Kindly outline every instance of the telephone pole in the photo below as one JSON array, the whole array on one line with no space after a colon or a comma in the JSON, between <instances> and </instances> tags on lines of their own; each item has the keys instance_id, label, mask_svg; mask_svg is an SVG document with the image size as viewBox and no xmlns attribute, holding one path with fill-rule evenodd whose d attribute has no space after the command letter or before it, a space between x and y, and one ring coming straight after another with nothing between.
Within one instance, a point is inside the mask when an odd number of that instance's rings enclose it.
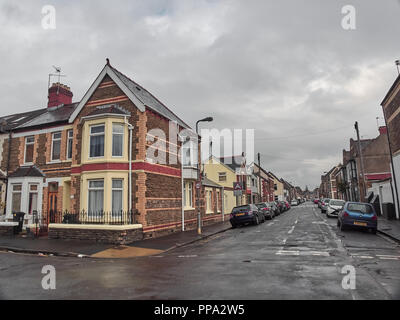
<instances>
[{"instance_id":1,"label":"telephone pole","mask_svg":"<svg viewBox=\"0 0 400 320\"><path fill-rule=\"evenodd\" d=\"M356 120L355 127L355 128L357 135L358 144L360 157L360 162L362 178L363 192L363 197L361 197L361 191L360 194L360 202L362 198L362 200L365 201L366 193L366 184L365 179L364 164L362 150L359 131L359 126L357 121Z\"/></svg>"}]
</instances>

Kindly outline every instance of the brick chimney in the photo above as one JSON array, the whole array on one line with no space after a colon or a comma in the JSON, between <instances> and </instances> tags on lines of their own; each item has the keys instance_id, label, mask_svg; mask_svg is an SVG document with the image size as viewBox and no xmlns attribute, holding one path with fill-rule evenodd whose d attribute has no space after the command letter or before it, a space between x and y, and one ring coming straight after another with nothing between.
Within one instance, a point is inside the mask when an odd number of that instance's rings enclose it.
<instances>
[{"instance_id":1,"label":"brick chimney","mask_svg":"<svg viewBox=\"0 0 400 320\"><path fill-rule=\"evenodd\" d=\"M62 104L67 105L72 103L72 100L73 94L68 86L62 84L58 82L57 83L53 83L48 92L48 107L53 107L58 106Z\"/></svg>"},{"instance_id":2,"label":"brick chimney","mask_svg":"<svg viewBox=\"0 0 400 320\"><path fill-rule=\"evenodd\" d=\"M381 126L380 128L379 126L379 131L381 135L386 134L387 134L387 127L385 126Z\"/></svg>"}]
</instances>

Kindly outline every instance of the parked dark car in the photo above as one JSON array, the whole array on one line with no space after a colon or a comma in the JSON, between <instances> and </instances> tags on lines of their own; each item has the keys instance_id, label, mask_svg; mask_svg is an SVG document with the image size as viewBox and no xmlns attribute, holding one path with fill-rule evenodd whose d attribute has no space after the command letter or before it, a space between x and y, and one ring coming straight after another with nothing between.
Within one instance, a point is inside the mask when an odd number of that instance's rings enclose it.
<instances>
[{"instance_id":1,"label":"parked dark car","mask_svg":"<svg viewBox=\"0 0 400 320\"><path fill-rule=\"evenodd\" d=\"M256 205L260 211L264 214L265 219L272 220L275 214L272 208L269 204L264 202L265 203L260 203L256 204Z\"/></svg>"},{"instance_id":2,"label":"parked dark car","mask_svg":"<svg viewBox=\"0 0 400 320\"><path fill-rule=\"evenodd\" d=\"M257 225L265 221L265 219L264 214L260 211L256 205L252 204L248 204L248 205L239 206L232 209L232 212L230 216L230 222L233 228L235 228L240 225L249 224L253 224Z\"/></svg>"},{"instance_id":3,"label":"parked dark car","mask_svg":"<svg viewBox=\"0 0 400 320\"><path fill-rule=\"evenodd\" d=\"M375 234L377 230L378 222L376 213L373 206L367 203L351 202L347 202L343 208L340 212L338 216L338 226L342 232L347 228L367 229Z\"/></svg>"},{"instance_id":4,"label":"parked dark car","mask_svg":"<svg viewBox=\"0 0 400 320\"><path fill-rule=\"evenodd\" d=\"M278 208L280 213L283 213L285 210L283 203L280 201L275 201L276 204Z\"/></svg>"},{"instance_id":5,"label":"parked dark car","mask_svg":"<svg viewBox=\"0 0 400 320\"><path fill-rule=\"evenodd\" d=\"M268 202L267 204L269 205L272 210L274 214L274 217L279 215L280 213L280 211L275 202Z\"/></svg>"},{"instance_id":6,"label":"parked dark car","mask_svg":"<svg viewBox=\"0 0 400 320\"><path fill-rule=\"evenodd\" d=\"M284 205L286 206L286 210L289 210L291 207L290 203L287 201L283 201Z\"/></svg>"}]
</instances>

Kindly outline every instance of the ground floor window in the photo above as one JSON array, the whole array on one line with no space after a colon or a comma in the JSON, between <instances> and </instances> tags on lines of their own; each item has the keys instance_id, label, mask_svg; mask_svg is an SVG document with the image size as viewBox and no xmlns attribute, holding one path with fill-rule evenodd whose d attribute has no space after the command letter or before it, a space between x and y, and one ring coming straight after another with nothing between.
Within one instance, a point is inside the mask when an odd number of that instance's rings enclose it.
<instances>
[{"instance_id":1,"label":"ground floor window","mask_svg":"<svg viewBox=\"0 0 400 320\"><path fill-rule=\"evenodd\" d=\"M123 180L121 179L113 179L112 182L112 215L115 216L119 216L122 214L123 206Z\"/></svg>"},{"instance_id":2,"label":"ground floor window","mask_svg":"<svg viewBox=\"0 0 400 320\"><path fill-rule=\"evenodd\" d=\"M12 185L12 213L20 212L21 210L21 204L22 188L22 184L16 184Z\"/></svg>"},{"instance_id":3,"label":"ground floor window","mask_svg":"<svg viewBox=\"0 0 400 320\"><path fill-rule=\"evenodd\" d=\"M29 214L33 214L33 212L38 210L38 185L36 184L33 184L29 185L29 195L28 212Z\"/></svg>"},{"instance_id":4,"label":"ground floor window","mask_svg":"<svg viewBox=\"0 0 400 320\"><path fill-rule=\"evenodd\" d=\"M217 200L216 208L217 206L217 212L220 212L221 210L220 205L220 201L219 203L220 199L220 193L221 192L217 191L216 202Z\"/></svg>"},{"instance_id":5,"label":"ground floor window","mask_svg":"<svg viewBox=\"0 0 400 320\"><path fill-rule=\"evenodd\" d=\"M88 194L89 192L88 207L88 212L89 216L94 216L103 215L104 207L104 180L90 180L89 183L89 187Z\"/></svg>"}]
</instances>

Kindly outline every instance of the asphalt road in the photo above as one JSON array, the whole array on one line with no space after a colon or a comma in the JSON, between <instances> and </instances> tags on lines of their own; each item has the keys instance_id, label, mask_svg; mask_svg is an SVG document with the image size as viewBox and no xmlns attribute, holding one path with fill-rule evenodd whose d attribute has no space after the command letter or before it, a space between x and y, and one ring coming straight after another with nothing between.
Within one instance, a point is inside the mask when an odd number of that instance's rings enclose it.
<instances>
[{"instance_id":1,"label":"asphalt road","mask_svg":"<svg viewBox=\"0 0 400 320\"><path fill-rule=\"evenodd\" d=\"M390 240L366 232L352 231L340 232L336 226L336 219L327 219L313 204L304 204L260 225L233 229L200 242L156 256L122 260L110 260L44 257L7 253L0 253L0 298L7 299L213 299L400 299L400 247ZM53 265L56 270L56 290L44 290L41 285L43 275L41 271L44 265ZM342 287L342 281L345 274L341 273L344 266L354 266L356 273L355 290L347 290Z\"/></svg>"}]
</instances>

